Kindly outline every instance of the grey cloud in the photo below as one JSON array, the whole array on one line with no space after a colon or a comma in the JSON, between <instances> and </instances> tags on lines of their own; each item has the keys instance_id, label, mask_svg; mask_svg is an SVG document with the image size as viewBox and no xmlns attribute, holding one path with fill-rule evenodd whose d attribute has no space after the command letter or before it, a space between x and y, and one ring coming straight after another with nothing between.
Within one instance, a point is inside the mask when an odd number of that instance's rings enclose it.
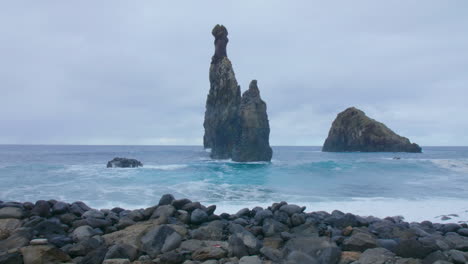
<instances>
[{"instance_id":1,"label":"grey cloud","mask_svg":"<svg viewBox=\"0 0 468 264\"><path fill-rule=\"evenodd\" d=\"M113 144L201 144L203 132L202 122L206 97L209 88L208 69L213 49L212 27L219 22L226 25L229 31L228 55L233 63L237 78L244 91L251 79L258 79L263 99L267 102L272 131L271 139L272 145L321 145L336 114L351 105L360 107L372 117L383 122L396 131L423 145L468 145L466 114L468 55L467 17L464 11L468 6L464 1L403 1L379 2L369 0L357 2L289 1L240 1L229 3L210 1L159 2L155 1L81 1L76 3L48 1L39 1L27 3L7 2L0 4L0 92L0 143Z\"/></svg>"}]
</instances>

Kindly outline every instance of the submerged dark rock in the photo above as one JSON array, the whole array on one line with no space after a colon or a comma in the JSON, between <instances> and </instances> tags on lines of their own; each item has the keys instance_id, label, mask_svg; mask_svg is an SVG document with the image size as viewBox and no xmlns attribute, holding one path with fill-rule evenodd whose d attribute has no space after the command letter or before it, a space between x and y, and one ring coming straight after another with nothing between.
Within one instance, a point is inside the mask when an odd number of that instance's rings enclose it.
<instances>
[{"instance_id":1,"label":"submerged dark rock","mask_svg":"<svg viewBox=\"0 0 468 264\"><path fill-rule=\"evenodd\" d=\"M248 90L243 93L239 110L240 134L234 146L232 157L233 161L243 162L258 161L270 161L272 157L272 150L269 144L269 138L270 130L267 112L266 113L267 108L266 103L261 99L256 80L252 80Z\"/></svg>"},{"instance_id":2,"label":"submerged dark rock","mask_svg":"<svg viewBox=\"0 0 468 264\"><path fill-rule=\"evenodd\" d=\"M239 119L238 114L241 98L240 86L238 84L230 61L227 56L226 48L228 41L227 35L228 35L227 29L221 25L217 25L213 28L212 33L215 38L215 53L212 58L209 75L210 85L210 90L207 98L204 125L205 132L204 137L204 148L211 148L211 157L217 159L226 159L231 158L233 146L239 133Z\"/></svg>"},{"instance_id":3,"label":"submerged dark rock","mask_svg":"<svg viewBox=\"0 0 468 264\"><path fill-rule=\"evenodd\" d=\"M367 117L364 112L356 108L352 107L340 113L334 121L330 130L328 137L325 142L322 150L328 152L350 152L354 151L367 152L409 152L420 153L422 148L418 145L410 142L409 139L398 135L382 123Z\"/></svg>"},{"instance_id":4,"label":"submerged dark rock","mask_svg":"<svg viewBox=\"0 0 468 264\"><path fill-rule=\"evenodd\" d=\"M107 168L112 168L116 167L121 168L127 168L142 167L143 165L141 162L135 159L132 159L115 157L115 158L107 163Z\"/></svg>"}]
</instances>

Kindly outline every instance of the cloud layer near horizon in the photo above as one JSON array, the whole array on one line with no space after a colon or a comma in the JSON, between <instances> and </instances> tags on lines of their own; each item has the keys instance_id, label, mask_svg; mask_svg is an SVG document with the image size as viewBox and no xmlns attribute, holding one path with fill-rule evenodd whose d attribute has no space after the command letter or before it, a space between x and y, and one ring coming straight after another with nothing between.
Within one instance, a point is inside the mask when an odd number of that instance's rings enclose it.
<instances>
[{"instance_id":1,"label":"cloud layer near horizon","mask_svg":"<svg viewBox=\"0 0 468 264\"><path fill-rule=\"evenodd\" d=\"M238 1L222 4L218 1L138 1L97 1L61 2L53 1L5 2L0 4L0 92L0 144L146 144L201 145L205 102L209 87L208 70L213 48L213 38L210 33L215 23L224 24L229 30L228 52L242 90L246 89L251 79L257 79L262 96L268 105L272 145L321 145L336 114L350 106L356 106L372 117L386 124L396 132L422 145L468 145L468 106L466 102L468 78L468 21L466 1L341 1L336 1Z\"/></svg>"}]
</instances>

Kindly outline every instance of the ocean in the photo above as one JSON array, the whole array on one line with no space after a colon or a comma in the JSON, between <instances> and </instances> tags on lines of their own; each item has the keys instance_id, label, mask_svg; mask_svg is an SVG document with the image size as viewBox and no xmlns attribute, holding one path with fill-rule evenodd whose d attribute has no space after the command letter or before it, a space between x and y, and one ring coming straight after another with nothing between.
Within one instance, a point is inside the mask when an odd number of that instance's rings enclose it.
<instances>
[{"instance_id":1,"label":"ocean","mask_svg":"<svg viewBox=\"0 0 468 264\"><path fill-rule=\"evenodd\" d=\"M0 200L21 202L52 199L70 202L81 200L93 208L112 208L117 206L128 209L145 208L157 204L162 194L171 193L177 198L188 198L206 205L217 204L217 213L225 212L234 213L243 207L267 206L280 201L307 206L306 211L329 211L338 210L364 216L371 215L378 217L403 216L407 221L464 222L468 221L468 147L423 147L423 154L409 153L323 153L320 147L273 147L274 155L271 163L237 163L227 160L210 160L209 153L200 146L72 146L50 145L0 145ZM130 169L106 168L106 162L115 157L135 158L143 162L144 167ZM442 221L441 215L449 216L449 220Z\"/></svg>"}]
</instances>

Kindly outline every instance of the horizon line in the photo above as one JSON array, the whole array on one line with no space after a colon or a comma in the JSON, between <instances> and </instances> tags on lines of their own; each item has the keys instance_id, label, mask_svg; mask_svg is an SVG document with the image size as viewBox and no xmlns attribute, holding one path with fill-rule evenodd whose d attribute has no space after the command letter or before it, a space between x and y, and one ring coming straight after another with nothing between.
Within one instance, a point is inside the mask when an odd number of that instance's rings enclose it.
<instances>
[{"instance_id":1,"label":"horizon line","mask_svg":"<svg viewBox=\"0 0 468 264\"><path fill-rule=\"evenodd\" d=\"M160 145L154 144L156 145L148 144L150 145L140 144L65 144L55 143L51 144L31 143L20 144L8 143L0 143L0 146L160 146L165 147L163 146L170 147L202 147L203 149L203 145L195 145L191 144L187 145ZM323 147L323 145L271 145L271 147ZM421 147L468 147L468 145L424 145Z\"/></svg>"}]
</instances>

